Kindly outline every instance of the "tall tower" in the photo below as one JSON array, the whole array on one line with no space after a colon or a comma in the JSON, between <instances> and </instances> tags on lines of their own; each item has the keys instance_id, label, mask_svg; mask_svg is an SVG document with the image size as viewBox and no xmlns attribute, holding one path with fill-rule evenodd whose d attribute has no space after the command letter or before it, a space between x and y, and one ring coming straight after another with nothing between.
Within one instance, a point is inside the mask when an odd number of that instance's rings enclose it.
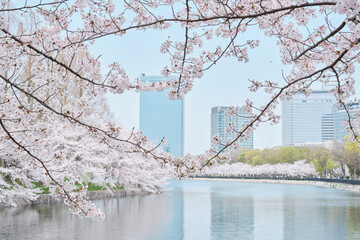
<instances>
[{"instance_id":1,"label":"tall tower","mask_svg":"<svg viewBox=\"0 0 360 240\"><path fill-rule=\"evenodd\" d=\"M228 108L227 106L215 106L217 107L212 107L211 112L211 138L218 134L225 142L229 138L234 139L237 135L229 133L231 134L226 133L226 129L233 121L235 130L241 129L241 125L247 122L249 120L245 117L249 114L240 108L237 113L230 118L226 113ZM251 133L250 138L240 143L239 144L241 148L248 148L253 149L253 133ZM222 146L219 145L216 150L221 151Z\"/></svg>"},{"instance_id":2,"label":"tall tower","mask_svg":"<svg viewBox=\"0 0 360 240\"><path fill-rule=\"evenodd\" d=\"M166 91L160 92L150 91L152 92L146 92L142 91L140 94L140 128L144 133L147 136L156 143L159 143L164 136L168 144L162 148L166 151L177 157L182 157L184 150L184 100L168 100ZM156 82L168 79L162 76L148 76L142 75L140 78L142 82Z\"/></svg>"},{"instance_id":3,"label":"tall tower","mask_svg":"<svg viewBox=\"0 0 360 240\"><path fill-rule=\"evenodd\" d=\"M310 142L317 143L330 141L334 139L334 117L335 109L334 107L335 99L331 93L326 90L319 90L315 91L312 91L311 95L307 97L303 93L299 93L293 96L291 100L282 102L282 136L283 146L288 146Z\"/></svg>"}]
</instances>

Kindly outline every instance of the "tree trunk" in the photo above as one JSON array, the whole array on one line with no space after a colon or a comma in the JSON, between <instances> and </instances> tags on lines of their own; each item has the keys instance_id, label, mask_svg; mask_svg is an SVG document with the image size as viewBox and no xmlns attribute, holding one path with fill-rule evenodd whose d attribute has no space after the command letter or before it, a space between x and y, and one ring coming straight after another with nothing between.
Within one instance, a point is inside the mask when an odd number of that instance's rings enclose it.
<instances>
[{"instance_id":1,"label":"tree trunk","mask_svg":"<svg viewBox=\"0 0 360 240\"><path fill-rule=\"evenodd\" d=\"M346 178L345 164L341 162L340 163L340 164L342 172L343 178Z\"/></svg>"},{"instance_id":2,"label":"tree trunk","mask_svg":"<svg viewBox=\"0 0 360 240\"><path fill-rule=\"evenodd\" d=\"M357 170L358 169L354 168L354 178L356 181L357 177Z\"/></svg>"}]
</instances>

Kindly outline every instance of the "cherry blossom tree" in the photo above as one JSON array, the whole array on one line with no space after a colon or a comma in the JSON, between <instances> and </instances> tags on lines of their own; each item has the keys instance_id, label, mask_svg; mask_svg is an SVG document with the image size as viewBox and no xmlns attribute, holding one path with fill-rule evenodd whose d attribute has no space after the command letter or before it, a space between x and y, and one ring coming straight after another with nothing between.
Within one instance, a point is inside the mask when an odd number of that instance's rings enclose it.
<instances>
[{"instance_id":1,"label":"cherry blossom tree","mask_svg":"<svg viewBox=\"0 0 360 240\"><path fill-rule=\"evenodd\" d=\"M338 105L348 110L354 90L354 72L359 60L359 14L360 3L356 0L195 0L129 0L125 1L99 0L47 0L17 1L3 0L0 4L0 140L4 154L13 158L13 166L8 162L8 167L0 167L1 202L17 194L29 199L34 198L34 190L22 186L30 186L32 181L40 181L51 187L52 193L66 197L66 202L76 213L94 217L102 215L84 197L75 184L85 173L106 174L115 179L120 177L119 169L139 169L139 175L145 169L159 169L146 161L166 164L170 162L180 176L201 170L223 157L221 153L245 139L262 122L278 123L280 117L273 112L282 100L288 100L297 92L311 93L311 86L316 82L337 84L331 91L336 96ZM233 129L230 125L228 131L234 133L236 137L232 139L221 139L215 135L213 142L221 145L222 149L218 152L212 149L199 156L187 156L182 159L173 159L154 145L143 134L132 131L127 132L117 124L93 116L94 101L108 92L120 94L126 91L160 91L169 90L169 99L180 99L191 90L197 79L224 58L231 57L245 63L249 60L248 51L259 46L259 40L246 38L246 31L251 28L259 28L267 36L276 38L283 64L292 66L291 71L283 74L283 82L273 82L261 79L250 80L249 91L264 90L269 96L269 101L258 107L249 98L242 107L251 115L241 129ZM106 73L102 74L100 60L91 54L89 46L103 37L110 36L120 37L132 30L160 30L175 28L183 32L183 39L168 38L161 45L160 52L169 55L169 64L163 67L162 74L166 76L175 75L171 80L154 83L143 83L137 79L130 79L120 63L115 62L107 66ZM354 140L359 140L356 128L348 114L347 128L352 134ZM70 99L69 91L77 91L76 98ZM137 179L131 171L124 171L130 175L126 179ZM236 114L236 108L228 110L229 115ZM11 184L5 181L4 175L13 180ZM80 146L74 138L89 145ZM86 154L86 146L92 149L92 154ZM157 181L148 175L146 182ZM158 184L154 184L148 189L157 189ZM144 182L138 174L137 181ZM66 148L66 153L61 152L62 147ZM110 151L107 157L101 157Z\"/></svg>"},{"instance_id":2,"label":"cherry blossom tree","mask_svg":"<svg viewBox=\"0 0 360 240\"><path fill-rule=\"evenodd\" d=\"M103 218L102 212L86 199L86 183L89 177L98 179L102 185L110 191L120 185L129 191L162 192L166 179L171 177L171 170L166 166L170 156L156 147L140 132L129 132L112 122L102 98L105 90L93 86L107 87L105 83L78 82L68 71L60 66L60 62L49 53L45 58L30 51L33 47L21 50L22 40L16 37L18 45L10 47L5 41L1 42L3 52L2 58L8 54L9 58L2 62L1 79L1 116L0 149L2 161L0 168L0 204L17 205L19 201L34 201L40 191L34 188L34 183L40 183L45 187L49 187L52 197L62 198L74 213L93 218ZM4 9L3 20L14 25L8 25L4 31L14 31L23 37L24 31L39 31L39 17L32 13L28 15L9 14ZM85 48L74 48L72 53L59 51L54 55L67 64L96 70L95 63ZM77 75L82 74L84 70L77 70ZM38 39L40 45L47 44ZM47 57L59 63L54 64ZM111 73L117 72L114 67ZM49 33L49 37L57 36Z\"/></svg>"},{"instance_id":3,"label":"cherry blossom tree","mask_svg":"<svg viewBox=\"0 0 360 240\"><path fill-rule=\"evenodd\" d=\"M347 162L347 158L346 158L344 149L345 145L345 141L333 141L333 146L331 150L332 159L340 165L341 171L341 175L344 179L346 176L346 172L347 168L346 164Z\"/></svg>"},{"instance_id":4,"label":"cherry blossom tree","mask_svg":"<svg viewBox=\"0 0 360 240\"><path fill-rule=\"evenodd\" d=\"M248 177L272 177L270 178L296 177L301 178L319 176L315 168L313 163L307 163L306 160L301 160L295 162L291 164L287 163L270 165L272 164L266 164L255 166L243 163L236 163L230 164L216 165L206 168L202 173L202 175L207 176L212 176L216 175L225 176Z\"/></svg>"},{"instance_id":5,"label":"cherry blossom tree","mask_svg":"<svg viewBox=\"0 0 360 240\"><path fill-rule=\"evenodd\" d=\"M8 123L5 131L18 143L14 146L7 141L2 141L2 157L5 161L5 167L0 168L1 175L0 180L1 189L0 202L6 205L17 205L20 199L27 201L36 200L39 189L33 189L33 182L39 182L45 187L50 187L50 192L54 198L64 198L65 202L75 214L88 216L92 218L102 218L103 214L90 202L86 200L87 182L91 182L97 179L97 184L101 184L104 188L110 191L121 186L127 191L132 192L144 191L158 193L163 191L166 179L170 178L171 170L162 161L158 161L150 155L145 157L143 152L136 148L131 148L126 144L110 139L100 139L97 133L92 130L74 125L66 121L54 118L45 120L36 119L36 122L27 128L26 132L30 132L19 141L15 139L17 131L7 130L17 127ZM155 147L139 133L128 133L124 130L119 131L118 137L127 138L137 142L144 148L151 149ZM152 153L158 157L169 158L168 154L156 148ZM88 119L92 117L94 122L99 123L100 116L93 113L87 115ZM25 144L29 139L34 141L30 146ZM46 127L46 130L38 130L37 127ZM101 124L107 126L106 121Z\"/></svg>"}]
</instances>

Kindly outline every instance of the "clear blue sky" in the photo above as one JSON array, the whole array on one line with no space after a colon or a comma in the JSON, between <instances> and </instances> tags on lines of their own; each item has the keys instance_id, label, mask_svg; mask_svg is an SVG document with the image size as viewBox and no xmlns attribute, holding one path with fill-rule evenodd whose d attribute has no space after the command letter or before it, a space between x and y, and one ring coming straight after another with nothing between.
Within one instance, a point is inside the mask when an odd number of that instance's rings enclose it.
<instances>
[{"instance_id":1,"label":"clear blue sky","mask_svg":"<svg viewBox=\"0 0 360 240\"><path fill-rule=\"evenodd\" d=\"M211 107L221 105L227 106L234 105L243 105L246 98L250 98L260 105L265 103L269 96L261 92L255 94L248 91L249 84L248 79L267 80L283 82L281 71L287 68L280 62L279 48L275 43L275 39L266 38L260 30L251 30L244 35L243 39L261 39L260 47L250 50L250 61L246 63L240 63L230 58L224 59L210 70L206 72L202 79L195 82L193 90L185 98L185 153L199 154L210 147L210 115ZM159 75L161 70L168 60L168 56L160 53L159 49L161 42L167 39L168 35L182 38L183 34L169 31L133 31L120 38L108 37L97 42L91 49L91 53L100 58L104 66L114 61L118 61L127 71L128 75L133 79L138 78L142 72L148 75ZM139 127L139 94L132 91L119 95L109 95L108 102L116 118L128 129ZM281 123L275 126L263 123L254 133L254 148L263 148L281 145ZM275 112L281 113L281 105Z\"/></svg>"}]
</instances>

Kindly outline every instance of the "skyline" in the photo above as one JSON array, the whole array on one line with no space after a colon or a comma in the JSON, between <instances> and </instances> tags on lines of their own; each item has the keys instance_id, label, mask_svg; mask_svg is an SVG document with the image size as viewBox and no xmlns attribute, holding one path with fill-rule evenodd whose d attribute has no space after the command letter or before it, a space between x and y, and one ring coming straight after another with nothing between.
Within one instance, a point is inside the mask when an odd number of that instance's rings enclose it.
<instances>
[{"instance_id":1,"label":"skyline","mask_svg":"<svg viewBox=\"0 0 360 240\"><path fill-rule=\"evenodd\" d=\"M258 105L265 101L269 97L261 92L255 93L249 92L247 87L250 85L248 79L267 79L273 81L277 79L281 79L281 71L271 71L277 66L281 64L278 48L274 49L275 39L267 39L270 41L264 41L259 48L249 51L250 61L247 63L239 63L233 59L226 58L219 62L216 67L211 69L205 73L203 77L195 83L193 89L186 95L185 106L185 153L199 154L210 148L210 121L211 107L219 105L232 106L242 106L245 102L246 98L253 98ZM128 75L133 79L139 78L141 73L148 75L159 75L161 68L168 61L166 56L159 53L160 39L166 39L166 32L158 32L158 34L151 33L147 35L149 47L139 46L139 51L133 52L125 48L118 49L110 48L111 37L103 39L93 46L91 50L95 56L101 56L106 64L110 64L115 59L120 62L124 62L124 67L128 69ZM119 95L108 95L110 108L114 111L115 117L128 129L139 126L139 95L135 92L129 91ZM281 124L271 127L268 124L262 124L254 133L254 148L261 148L281 145L281 136L276 135L281 129ZM119 46L125 45L131 43L136 45L142 36L140 32L132 32L117 42ZM257 31L252 31L253 39L256 39L259 35ZM282 111L278 106L276 111L278 114ZM259 71L259 63L262 67L263 71ZM272 57L275 54L277 58Z\"/></svg>"},{"instance_id":2,"label":"skyline","mask_svg":"<svg viewBox=\"0 0 360 240\"><path fill-rule=\"evenodd\" d=\"M258 148L260 149L269 148L277 146L283 146L282 141L283 141L282 134L282 127L283 129L282 122L283 117L281 113L281 118L279 124L278 124L274 126L263 126L262 128L254 130L254 149ZM261 143L255 136L259 136L260 135L260 131L268 131L267 133L269 133L270 131L267 130L272 130L271 132L275 132L275 129L277 129L277 136L275 137L278 137L276 143L271 145L261 145ZM217 106L212 106L214 107L209 108L208 120L209 122L210 128L208 131L210 138L209 136L208 141L209 149L211 146L211 108L215 107ZM184 144L185 146L185 150L184 154L188 153L187 148L187 146L190 144L186 141L187 137L185 132L184 136L185 140ZM185 118L186 116L186 111L187 113L186 105L187 99L183 102L185 102L185 110L184 108L185 114ZM187 124L188 124L185 120L184 127L186 131L188 129ZM282 110L282 104L281 102L279 109L278 107L277 111ZM316 88L318 89L314 89L314 91L321 90L320 88ZM134 93L131 95L136 95L139 93ZM135 96L131 96L132 98ZM140 108L139 106L139 110L140 112ZM140 98L140 96L137 97Z\"/></svg>"},{"instance_id":3,"label":"skyline","mask_svg":"<svg viewBox=\"0 0 360 240\"><path fill-rule=\"evenodd\" d=\"M225 58L209 70L205 72L203 77L194 83L193 89L185 97L185 114L184 153L200 154L210 148L210 121L211 107L220 105L231 106L242 106L248 97L258 105L265 104L269 96L262 91L255 93L248 91L249 79L274 81L283 84L282 72L289 72L289 67L281 64L279 49L274 39L264 36L261 31L250 30L247 34L249 39L260 39L260 46L249 51L249 63L240 63L231 58ZM105 66L116 60L122 63L130 78L134 80L144 73L148 75L160 75L161 69L168 61L167 56L158 52L162 41L168 38L168 31L150 31L146 34L148 46L141 45L141 40L144 36L142 32L134 31L120 39L109 37L102 39L90 48L93 55L101 58ZM134 126L138 131L139 121L139 94L131 90L119 95L108 94L109 104L117 120L126 128L130 130ZM273 126L267 123L262 123L254 132L254 148L262 149L282 145L282 118L278 124ZM281 115L281 102L276 108L275 113ZM134 45L138 46L137 52L127 47L127 45ZM355 82L355 89L359 91L359 83ZM359 78L359 71L355 71L355 78ZM316 85L311 89L320 89L320 85ZM118 48L112 48L115 40Z\"/></svg>"}]
</instances>

